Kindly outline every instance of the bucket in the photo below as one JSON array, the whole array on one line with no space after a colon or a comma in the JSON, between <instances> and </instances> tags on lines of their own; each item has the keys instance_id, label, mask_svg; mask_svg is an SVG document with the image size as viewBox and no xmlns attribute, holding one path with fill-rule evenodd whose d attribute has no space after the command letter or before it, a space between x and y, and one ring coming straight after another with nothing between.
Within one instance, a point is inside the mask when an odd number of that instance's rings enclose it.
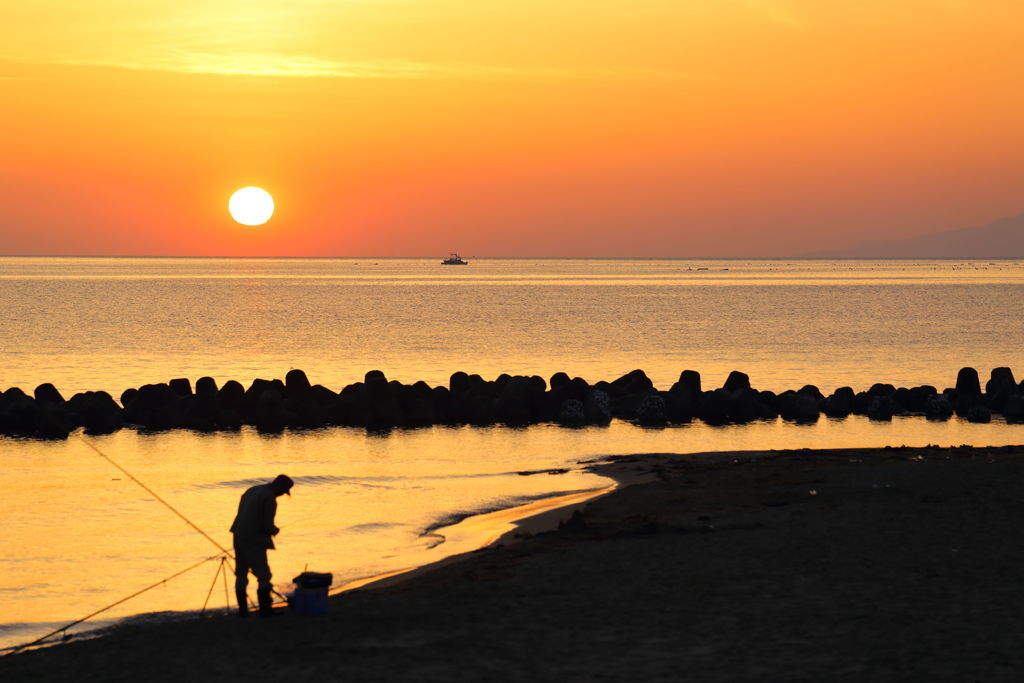
<instances>
[{"instance_id":1,"label":"bucket","mask_svg":"<svg viewBox=\"0 0 1024 683\"><path fill-rule=\"evenodd\" d=\"M293 579L296 587L294 591L287 596L290 609L297 615L313 616L326 614L328 610L328 590L333 580L332 573L304 572Z\"/></svg>"}]
</instances>

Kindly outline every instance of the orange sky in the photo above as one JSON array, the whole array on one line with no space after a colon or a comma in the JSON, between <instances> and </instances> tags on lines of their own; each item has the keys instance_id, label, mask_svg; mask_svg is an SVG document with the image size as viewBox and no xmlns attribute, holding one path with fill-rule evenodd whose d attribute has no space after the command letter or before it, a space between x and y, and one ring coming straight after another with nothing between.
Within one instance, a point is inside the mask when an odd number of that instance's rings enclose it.
<instances>
[{"instance_id":1,"label":"orange sky","mask_svg":"<svg viewBox=\"0 0 1024 683\"><path fill-rule=\"evenodd\" d=\"M1016 0L499 0L293 0L282 2L243 0L36 0L0 12L0 254L435 256L454 251L477 256L779 256L979 224L1024 210L1024 49L1024 4ZM229 194L247 184L271 191L279 207L271 222L260 228L239 227L226 213Z\"/></svg>"}]
</instances>

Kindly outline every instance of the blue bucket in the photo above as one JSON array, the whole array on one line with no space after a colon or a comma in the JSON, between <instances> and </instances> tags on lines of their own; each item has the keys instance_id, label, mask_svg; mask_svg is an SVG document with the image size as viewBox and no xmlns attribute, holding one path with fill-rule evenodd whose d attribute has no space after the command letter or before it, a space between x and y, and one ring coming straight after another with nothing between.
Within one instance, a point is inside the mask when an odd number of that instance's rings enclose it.
<instances>
[{"instance_id":1,"label":"blue bucket","mask_svg":"<svg viewBox=\"0 0 1024 683\"><path fill-rule=\"evenodd\" d=\"M295 614L308 616L325 615L328 610L328 590L332 582L332 575L328 573L304 572L293 579L296 586L295 591L288 595L288 602L291 609Z\"/></svg>"}]
</instances>

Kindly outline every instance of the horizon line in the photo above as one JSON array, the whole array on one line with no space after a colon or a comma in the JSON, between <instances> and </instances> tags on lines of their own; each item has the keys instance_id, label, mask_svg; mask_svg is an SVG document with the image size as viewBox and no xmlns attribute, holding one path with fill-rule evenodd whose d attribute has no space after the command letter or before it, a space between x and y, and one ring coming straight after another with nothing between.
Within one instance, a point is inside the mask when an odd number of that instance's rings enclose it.
<instances>
[{"instance_id":1,"label":"horizon line","mask_svg":"<svg viewBox=\"0 0 1024 683\"><path fill-rule=\"evenodd\" d=\"M912 257L816 256L800 255L778 256L568 256L504 256L466 255L465 259L490 260L593 260L626 261L632 260L655 261L669 260L776 261L782 260L797 261L976 261L980 260L1013 261L1024 260L1024 256L974 256ZM306 255L185 255L175 254L165 255L143 254L138 255L86 254L0 254L0 258L60 258L105 259L257 259L261 260L282 259L311 260L419 260L443 258L437 255L401 256L371 255L367 256L347 255L340 256Z\"/></svg>"}]
</instances>

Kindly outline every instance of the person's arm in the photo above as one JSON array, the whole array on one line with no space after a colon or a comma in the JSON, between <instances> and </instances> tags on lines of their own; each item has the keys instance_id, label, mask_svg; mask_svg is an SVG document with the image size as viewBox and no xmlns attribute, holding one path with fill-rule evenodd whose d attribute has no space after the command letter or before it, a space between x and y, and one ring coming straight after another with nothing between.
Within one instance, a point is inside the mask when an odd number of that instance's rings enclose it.
<instances>
[{"instance_id":1,"label":"person's arm","mask_svg":"<svg viewBox=\"0 0 1024 683\"><path fill-rule=\"evenodd\" d=\"M276 536L279 532L279 528L275 526L276 507L277 508L276 498L271 494L268 498L268 500L264 507L264 515L263 524L264 532L271 536Z\"/></svg>"}]
</instances>

